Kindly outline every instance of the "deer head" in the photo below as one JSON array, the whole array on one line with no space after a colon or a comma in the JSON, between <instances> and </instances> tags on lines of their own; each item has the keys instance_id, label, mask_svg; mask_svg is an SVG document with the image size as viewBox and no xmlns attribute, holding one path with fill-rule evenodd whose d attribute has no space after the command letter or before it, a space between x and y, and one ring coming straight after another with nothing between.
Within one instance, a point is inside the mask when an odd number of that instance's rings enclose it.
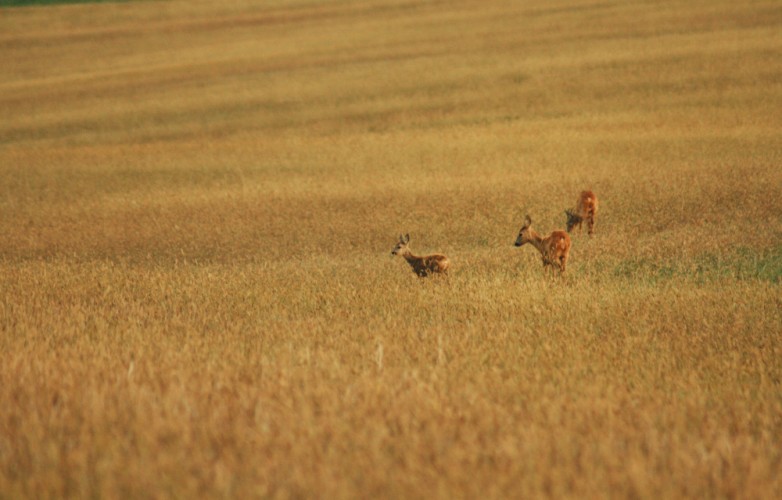
<instances>
[{"instance_id":1,"label":"deer head","mask_svg":"<svg viewBox=\"0 0 782 500\"><path fill-rule=\"evenodd\" d=\"M567 218L567 231L571 233L572 228L583 221L583 217L569 209L565 211Z\"/></svg>"},{"instance_id":2,"label":"deer head","mask_svg":"<svg viewBox=\"0 0 782 500\"><path fill-rule=\"evenodd\" d=\"M391 252L392 255L401 255L409 251L408 245L410 240L409 234L403 235L405 236L400 235L398 242Z\"/></svg>"},{"instance_id":3,"label":"deer head","mask_svg":"<svg viewBox=\"0 0 782 500\"><path fill-rule=\"evenodd\" d=\"M518 247L530 242L532 238L530 236L530 228L532 221L529 215L526 215L524 224L520 230L517 238L515 242L515 246Z\"/></svg>"}]
</instances>

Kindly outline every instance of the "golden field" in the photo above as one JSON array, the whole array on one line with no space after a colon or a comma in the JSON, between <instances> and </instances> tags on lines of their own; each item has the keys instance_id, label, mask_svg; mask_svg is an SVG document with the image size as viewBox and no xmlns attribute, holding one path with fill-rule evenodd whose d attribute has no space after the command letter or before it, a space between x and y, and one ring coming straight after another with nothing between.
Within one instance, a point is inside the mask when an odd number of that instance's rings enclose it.
<instances>
[{"instance_id":1,"label":"golden field","mask_svg":"<svg viewBox=\"0 0 782 500\"><path fill-rule=\"evenodd\" d=\"M604 2L573 0L513 2L279 1L132 2L0 9L0 498L778 498L782 489L782 8L778 1ZM595 236L575 233L567 274L547 278L534 247L512 247L525 213L542 234L565 227L565 214L583 188L594 190L601 201ZM400 233L410 233L414 252L447 254L453 264L448 279L420 280L401 258L389 255Z\"/></svg>"}]
</instances>

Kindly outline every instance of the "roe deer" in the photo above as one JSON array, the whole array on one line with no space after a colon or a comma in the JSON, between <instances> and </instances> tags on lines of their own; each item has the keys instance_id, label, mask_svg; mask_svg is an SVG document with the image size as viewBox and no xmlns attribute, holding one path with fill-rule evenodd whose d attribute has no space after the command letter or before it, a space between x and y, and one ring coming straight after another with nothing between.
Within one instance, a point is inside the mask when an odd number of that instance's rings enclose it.
<instances>
[{"instance_id":1,"label":"roe deer","mask_svg":"<svg viewBox=\"0 0 782 500\"><path fill-rule=\"evenodd\" d=\"M409 247L410 238L408 233L404 236L400 235L399 241L392 251L391 255L400 255L405 258L412 268L415 273L420 277L427 277L428 275L437 273L447 275L450 262L446 256L441 254L433 254L425 256L417 256L413 254Z\"/></svg>"},{"instance_id":2,"label":"roe deer","mask_svg":"<svg viewBox=\"0 0 782 500\"><path fill-rule=\"evenodd\" d=\"M532 244L541 254L544 267L549 266L559 268L561 275L565 272L571 244L570 238L567 232L559 230L554 231L548 236L544 238L531 228L532 221L529 215L526 215L524 224L521 229L515 242L515 246L520 247L527 243Z\"/></svg>"},{"instance_id":3,"label":"roe deer","mask_svg":"<svg viewBox=\"0 0 782 500\"><path fill-rule=\"evenodd\" d=\"M598 209L598 199L592 191L582 191L580 195L574 210L568 209L564 212L567 216L567 231L571 232L574 227L577 226L581 233L582 223L586 219L588 226L588 233L591 237L593 233Z\"/></svg>"}]
</instances>

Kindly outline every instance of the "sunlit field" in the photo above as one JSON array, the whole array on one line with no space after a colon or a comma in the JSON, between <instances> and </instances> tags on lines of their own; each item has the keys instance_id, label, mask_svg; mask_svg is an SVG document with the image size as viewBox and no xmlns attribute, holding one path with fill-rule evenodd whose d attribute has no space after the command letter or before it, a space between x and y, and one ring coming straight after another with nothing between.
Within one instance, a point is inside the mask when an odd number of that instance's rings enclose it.
<instances>
[{"instance_id":1,"label":"sunlit field","mask_svg":"<svg viewBox=\"0 0 782 500\"><path fill-rule=\"evenodd\" d=\"M100 3L0 8L0 498L780 498L782 479L782 6L778 1L603 2L572 0L424 2L243 0ZM542 236L565 227L565 213L585 188L601 200L594 236L574 231L567 272L561 277L545 272L536 248L512 246L527 213ZM420 279L391 249L408 232L416 254L443 253L452 261L448 278Z\"/></svg>"}]
</instances>

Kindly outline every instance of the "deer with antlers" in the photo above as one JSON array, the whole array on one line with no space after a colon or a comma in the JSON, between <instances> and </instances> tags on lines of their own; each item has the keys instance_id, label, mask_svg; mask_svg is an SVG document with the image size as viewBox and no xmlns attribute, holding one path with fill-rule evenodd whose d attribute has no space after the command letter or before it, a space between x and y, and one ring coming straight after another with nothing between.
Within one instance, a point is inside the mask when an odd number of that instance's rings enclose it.
<instances>
[{"instance_id":1,"label":"deer with antlers","mask_svg":"<svg viewBox=\"0 0 782 500\"><path fill-rule=\"evenodd\" d=\"M532 244L541 254L544 268L559 268L560 275L565 272L571 244L571 240L567 232L559 230L553 231L551 234L544 238L531 228L532 221L529 215L526 215L524 224L520 230L517 238L515 242L515 247L520 247L527 243Z\"/></svg>"},{"instance_id":2,"label":"deer with antlers","mask_svg":"<svg viewBox=\"0 0 782 500\"><path fill-rule=\"evenodd\" d=\"M581 232L582 223L586 220L588 227L588 233L591 237L593 233L598 209L598 199L592 191L582 191L577 201L575 209L567 209L565 213L567 217L567 232L571 232L574 227L578 226L579 232Z\"/></svg>"},{"instance_id":3,"label":"deer with antlers","mask_svg":"<svg viewBox=\"0 0 782 500\"><path fill-rule=\"evenodd\" d=\"M433 254L425 256L418 256L414 255L409 247L410 238L408 233L404 236L400 235L398 242L391 252L392 255L401 255L410 265L415 273L420 277L426 277L430 275L437 274L446 275L450 265L449 259L445 255L439 254Z\"/></svg>"}]
</instances>

